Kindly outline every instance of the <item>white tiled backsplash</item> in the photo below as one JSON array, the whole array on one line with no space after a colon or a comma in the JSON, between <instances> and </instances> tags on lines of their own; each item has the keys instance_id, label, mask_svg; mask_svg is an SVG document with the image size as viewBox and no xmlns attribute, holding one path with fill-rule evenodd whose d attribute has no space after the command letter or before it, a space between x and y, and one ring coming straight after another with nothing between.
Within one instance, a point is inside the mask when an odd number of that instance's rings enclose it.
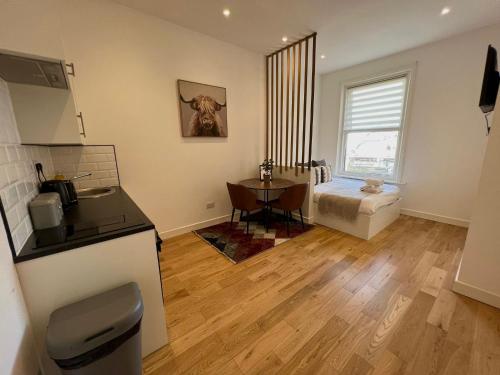
<instances>
[{"instance_id":1,"label":"white tiled backsplash","mask_svg":"<svg viewBox=\"0 0 500 375\"><path fill-rule=\"evenodd\" d=\"M55 173L64 175L66 179L89 172L93 175L73 181L77 189L105 186L114 186L119 185L119 179L114 146L63 146L59 147L50 147L50 151L52 158Z\"/></svg>"},{"instance_id":2,"label":"white tiled backsplash","mask_svg":"<svg viewBox=\"0 0 500 375\"><path fill-rule=\"evenodd\" d=\"M1 139L0 150L1 159L0 170L0 194L16 251L20 250L33 230L28 210L28 204L38 193L36 172L34 168L34 163L41 162L44 166L45 171L50 174L53 171L49 148L41 146L24 146L12 144L6 144ZM7 152L7 160L3 158Z\"/></svg>"},{"instance_id":3,"label":"white tiled backsplash","mask_svg":"<svg viewBox=\"0 0 500 375\"><path fill-rule=\"evenodd\" d=\"M0 107L0 194L16 252L19 252L33 231L28 209L28 204L38 193L38 180L34 166L37 162L42 163L46 179L51 179L57 174L61 174L68 178L85 173L92 172L91 176L80 179L74 181L76 189L104 186L114 186L119 185L119 181L114 146L28 146L20 145L16 126L12 132L12 122L4 117Z\"/></svg>"},{"instance_id":4,"label":"white tiled backsplash","mask_svg":"<svg viewBox=\"0 0 500 375\"><path fill-rule=\"evenodd\" d=\"M7 86L0 78L0 195L7 219L16 252L19 252L33 230L27 207L29 201L38 194L36 173L34 167L35 162L43 163L46 173L53 174L52 162L49 147L41 146L21 146Z\"/></svg>"}]
</instances>

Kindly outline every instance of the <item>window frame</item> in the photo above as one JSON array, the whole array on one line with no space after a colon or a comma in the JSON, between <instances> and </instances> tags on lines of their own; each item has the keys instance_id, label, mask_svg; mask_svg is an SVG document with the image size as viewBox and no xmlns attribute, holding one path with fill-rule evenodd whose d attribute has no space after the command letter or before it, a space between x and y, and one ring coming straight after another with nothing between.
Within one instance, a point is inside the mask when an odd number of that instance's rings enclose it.
<instances>
[{"instance_id":1,"label":"window frame","mask_svg":"<svg viewBox=\"0 0 500 375\"><path fill-rule=\"evenodd\" d=\"M412 90L415 72L415 66L406 67L386 73L366 78L353 81L349 81L341 83L341 97L339 127L337 145L337 154L335 172L336 176L358 179L364 179L370 177L384 178L385 181L393 183L402 183L406 137L408 129L408 120L410 111L412 95ZM347 134L358 132L366 132L366 129L344 130L344 118L347 90L354 88L382 82L404 77L407 79L401 123L401 127L397 128L392 127L373 129L368 130L371 132L390 131L399 130L398 140L395 159L394 173L390 176L378 174L366 174L354 173L346 171L344 167L345 163L345 151Z\"/></svg>"}]
</instances>

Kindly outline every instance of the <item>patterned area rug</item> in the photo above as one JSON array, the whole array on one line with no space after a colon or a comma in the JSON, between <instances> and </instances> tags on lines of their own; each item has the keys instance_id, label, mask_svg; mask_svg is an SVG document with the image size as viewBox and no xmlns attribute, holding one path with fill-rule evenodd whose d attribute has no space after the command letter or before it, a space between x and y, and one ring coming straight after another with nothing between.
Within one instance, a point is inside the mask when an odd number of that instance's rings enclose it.
<instances>
[{"instance_id":1,"label":"patterned area rug","mask_svg":"<svg viewBox=\"0 0 500 375\"><path fill-rule=\"evenodd\" d=\"M243 261L261 252L274 247L306 232L313 228L313 225L305 224L305 229L303 230L300 221L294 220L290 222L290 233L288 236L286 224L283 217L279 216L274 217L271 225L267 233L265 228L256 215L250 215L249 234L246 233L246 221L238 222L233 222L232 228L229 222L222 223L198 230L194 231L197 235L213 246L221 253L235 263Z\"/></svg>"}]
</instances>

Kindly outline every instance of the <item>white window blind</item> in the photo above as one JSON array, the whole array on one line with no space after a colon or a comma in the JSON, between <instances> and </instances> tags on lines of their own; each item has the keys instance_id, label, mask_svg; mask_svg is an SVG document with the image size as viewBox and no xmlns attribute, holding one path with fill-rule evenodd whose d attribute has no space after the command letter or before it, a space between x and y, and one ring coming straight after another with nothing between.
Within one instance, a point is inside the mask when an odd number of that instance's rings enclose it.
<instances>
[{"instance_id":1,"label":"white window blind","mask_svg":"<svg viewBox=\"0 0 500 375\"><path fill-rule=\"evenodd\" d=\"M346 87L344 93L344 108L342 126L342 131L339 148L341 152L338 174L359 177L377 176L390 180L397 180L400 165L401 151L401 134L404 123L408 85L408 74L372 83L361 84L351 87Z\"/></svg>"}]
</instances>

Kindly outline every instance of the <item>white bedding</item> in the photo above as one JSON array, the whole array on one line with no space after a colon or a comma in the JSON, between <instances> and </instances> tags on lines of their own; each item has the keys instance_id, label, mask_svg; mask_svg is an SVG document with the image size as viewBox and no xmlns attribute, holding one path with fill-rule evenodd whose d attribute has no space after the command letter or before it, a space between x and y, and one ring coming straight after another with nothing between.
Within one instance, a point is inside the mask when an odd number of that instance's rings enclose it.
<instances>
[{"instance_id":1,"label":"white bedding","mask_svg":"<svg viewBox=\"0 0 500 375\"><path fill-rule=\"evenodd\" d=\"M370 215L375 213L379 209L396 201L400 198L400 191L398 187L394 185L384 184L383 188L383 192L376 194L362 193L366 196L362 200L359 209L359 213L367 214ZM364 181L360 180L336 177L334 177L332 181L314 186L314 194L313 198L316 203L319 201L319 197L323 194L342 195L342 191L351 190L359 191L364 184Z\"/></svg>"}]
</instances>

